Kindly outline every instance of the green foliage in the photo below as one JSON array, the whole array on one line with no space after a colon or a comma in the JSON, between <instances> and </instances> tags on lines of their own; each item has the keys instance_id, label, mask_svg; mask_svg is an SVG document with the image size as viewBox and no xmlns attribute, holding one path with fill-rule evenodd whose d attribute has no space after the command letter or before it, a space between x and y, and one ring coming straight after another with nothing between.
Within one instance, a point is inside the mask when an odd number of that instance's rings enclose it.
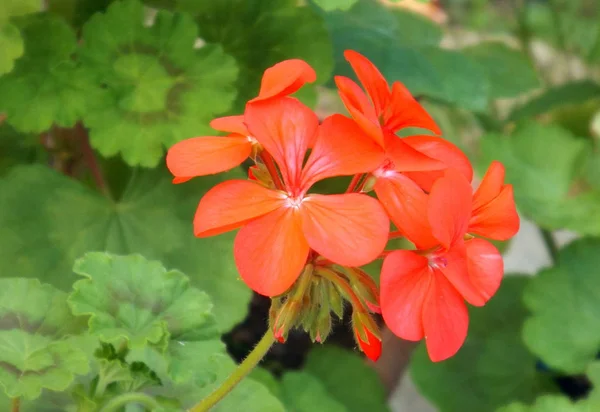
<instances>
[{"instance_id":1,"label":"green foliage","mask_svg":"<svg viewBox=\"0 0 600 412\"><path fill-rule=\"evenodd\" d=\"M324 10L329 11L338 9L341 10L346 10L353 6L358 0L313 0L315 4Z\"/></svg>"},{"instance_id":2,"label":"green foliage","mask_svg":"<svg viewBox=\"0 0 600 412\"><path fill-rule=\"evenodd\" d=\"M34 0L4 0L0 6L0 76L11 71L14 66L14 61L22 55L24 51L23 39L19 30L11 21L11 18L33 13L39 10L41 6L41 2Z\"/></svg>"},{"instance_id":3,"label":"green foliage","mask_svg":"<svg viewBox=\"0 0 600 412\"><path fill-rule=\"evenodd\" d=\"M142 4L135 0L116 1L104 14L95 14L83 28L84 46L81 51L81 61L87 72L97 75L97 96L83 118L89 128L91 145L107 157L120 153L128 164L150 167L157 167L165 148L185 138L211 133L208 123L217 115L229 109L236 94L233 84L237 77L238 70L233 59L225 54L220 47L209 45L195 50L198 31L192 17L186 14L160 11L151 27L144 26L145 15Z\"/></svg>"},{"instance_id":4,"label":"green foliage","mask_svg":"<svg viewBox=\"0 0 600 412\"><path fill-rule=\"evenodd\" d=\"M596 357L600 343L600 332L596 326L597 318L600 314L600 278L599 274L600 258L598 253L600 242L594 239L577 240L560 251L558 266L543 270L531 283L524 294L524 302L533 314L525 323L523 336L527 346L550 366L570 373L583 372Z\"/></svg>"},{"instance_id":5,"label":"green foliage","mask_svg":"<svg viewBox=\"0 0 600 412\"><path fill-rule=\"evenodd\" d=\"M42 166L24 166L16 168L0 182L0 192L8 194L0 198L0 273L17 273L25 277L36 277L65 289L77 278L69 273L73 261L88 251L106 251L123 254L140 253L149 258L160 259L173 267L190 273L194 284L208 292L214 301L221 330L227 330L244 317L250 294L246 286L238 280L232 256L231 234L211 239L196 240L191 233L191 220L198 201L204 192L222 179L240 176L238 171L212 178L206 178L181 186L174 186L161 171L140 172L132 176L127 189L118 201L105 198L80 183L60 175Z\"/></svg>"},{"instance_id":6,"label":"green foliage","mask_svg":"<svg viewBox=\"0 0 600 412\"><path fill-rule=\"evenodd\" d=\"M66 300L67 294L48 285L42 285L37 279L5 278L0 280L0 374L0 386L9 397L37 398L45 387L55 391L65 390L73 381L76 375L88 372L88 361L86 355L78 346L76 340L68 339L70 335L84 331L84 323L75 319L69 310Z\"/></svg>"},{"instance_id":7,"label":"green foliage","mask_svg":"<svg viewBox=\"0 0 600 412\"><path fill-rule=\"evenodd\" d=\"M494 159L502 162L506 166L507 180L513 184L516 202L519 209L524 215L532 219L542 227L550 229L568 228L582 234L600 235L600 192L589 189L585 182L578 181L580 170L587 164L583 161L585 155L590 156L589 142L574 136L566 130L556 126L544 126L537 123L530 122L521 126L510 136L490 134L484 136L482 142L482 156L479 166L482 171Z\"/></svg>"},{"instance_id":8,"label":"green foliage","mask_svg":"<svg viewBox=\"0 0 600 412\"><path fill-rule=\"evenodd\" d=\"M540 80L535 70L525 55L521 52L498 42L483 42L462 50L482 66L486 73L490 82L490 96L493 98L505 98L514 97L537 88L540 86Z\"/></svg>"},{"instance_id":9,"label":"green foliage","mask_svg":"<svg viewBox=\"0 0 600 412\"><path fill-rule=\"evenodd\" d=\"M520 331L527 314L526 310L520 301L522 291L530 281L527 277L519 276L506 277L497 294L482 308L474 308L470 312L469 336L457 355L442 363L432 363L429 359L423 344L418 348L411 361L410 372L415 383L422 393L444 412L471 410L476 411L491 411L514 400L531 401L540 393L552 389L548 378L536 370L536 357L524 346L520 336Z\"/></svg>"},{"instance_id":10,"label":"green foliage","mask_svg":"<svg viewBox=\"0 0 600 412\"><path fill-rule=\"evenodd\" d=\"M285 405L291 410L301 412L347 412L348 410L343 404L330 397L325 386L320 382L318 378L306 372L289 372L284 375L282 381L283 394L285 401Z\"/></svg>"},{"instance_id":11,"label":"green foliage","mask_svg":"<svg viewBox=\"0 0 600 412\"><path fill-rule=\"evenodd\" d=\"M365 363L362 358L349 351L331 346L325 346L311 350L306 361L305 370L319 380L332 397L345 407L348 412L369 411L389 411L384 390L375 371Z\"/></svg>"}]
</instances>

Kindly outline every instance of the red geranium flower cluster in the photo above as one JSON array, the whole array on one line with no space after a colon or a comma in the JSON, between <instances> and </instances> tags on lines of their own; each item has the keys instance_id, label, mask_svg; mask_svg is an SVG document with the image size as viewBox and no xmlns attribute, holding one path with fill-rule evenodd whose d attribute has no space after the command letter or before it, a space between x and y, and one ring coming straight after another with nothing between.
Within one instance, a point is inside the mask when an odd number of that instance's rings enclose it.
<instances>
[{"instance_id":1,"label":"red geranium flower cluster","mask_svg":"<svg viewBox=\"0 0 600 412\"><path fill-rule=\"evenodd\" d=\"M424 338L432 361L444 360L458 351L466 336L468 317L465 301L480 307L497 291L503 274L503 261L495 246L476 235L504 241L517 233L519 222L510 185L504 185L504 169L500 163L493 163L476 192L471 192L472 168L466 156L454 145L438 136L422 135L400 138L396 134L401 128L416 127L442 134L435 122L399 81L390 86L374 65L366 57L350 50L344 53L365 90L349 78L335 77L340 95L351 117L335 114L320 122L312 110L290 95L317 78L313 69L304 61L295 59L282 62L265 71L258 96L248 102L243 115L215 119L210 126L230 134L226 136L204 136L181 141L168 151L167 164L177 184L195 177L226 171L250 158L255 164L249 170L249 180L231 180L218 184L201 198L194 220L194 233L201 238L240 228L234 243L235 262L244 282L257 293L273 297L271 325L277 338L284 341L290 327L303 326L317 342L325 339L331 328L330 312L341 312L344 299L353 306L353 329L360 348L374 360L382 351L378 327L369 313L381 313L388 327L401 338L415 341ZM336 176L353 176L346 193L327 195L308 192L317 181ZM379 291L372 280L358 267L385 256ZM383 251L390 237L404 236L416 246L416 250ZM390 233L390 218L398 230ZM377 197L366 194L373 189Z\"/></svg>"}]
</instances>

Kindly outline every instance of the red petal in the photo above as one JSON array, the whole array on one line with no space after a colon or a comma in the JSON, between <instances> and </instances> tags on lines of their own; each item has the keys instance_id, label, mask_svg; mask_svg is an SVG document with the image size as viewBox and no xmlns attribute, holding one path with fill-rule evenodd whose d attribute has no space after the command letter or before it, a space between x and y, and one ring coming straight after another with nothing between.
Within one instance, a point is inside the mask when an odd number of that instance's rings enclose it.
<instances>
[{"instance_id":1,"label":"red petal","mask_svg":"<svg viewBox=\"0 0 600 412\"><path fill-rule=\"evenodd\" d=\"M389 221L385 212L377 200L366 195L354 193L337 195L311 195L305 198L300 208L300 212L302 219L303 232L311 248L331 261L344 266L361 266L374 260L383 250L388 240L389 226Z\"/></svg>"},{"instance_id":2,"label":"red petal","mask_svg":"<svg viewBox=\"0 0 600 412\"><path fill-rule=\"evenodd\" d=\"M245 136L250 135L244 122L244 115L238 115L236 116L229 116L217 118L211 121L210 126L216 130L239 134Z\"/></svg>"},{"instance_id":3,"label":"red petal","mask_svg":"<svg viewBox=\"0 0 600 412\"><path fill-rule=\"evenodd\" d=\"M217 173L229 170L239 165L250 155L252 146L250 142L245 138L239 137L219 137L208 136L192 138L182 141L172 146L167 153L166 160L167 166L171 173L175 176L174 183L182 183L194 177Z\"/></svg>"},{"instance_id":4,"label":"red petal","mask_svg":"<svg viewBox=\"0 0 600 412\"><path fill-rule=\"evenodd\" d=\"M391 131L395 132L403 128L412 127L416 127L429 130L440 136L441 131L435 122L425 110L414 98L405 86L399 82L394 82L392 86L391 99L384 114L384 127Z\"/></svg>"},{"instance_id":5,"label":"red petal","mask_svg":"<svg viewBox=\"0 0 600 412\"><path fill-rule=\"evenodd\" d=\"M380 299L383 319L393 333L406 340L417 341L423 338L424 334L422 319L423 304L430 286L432 275L428 267L428 258L406 250L399 250L391 253L384 260L381 272L380 283L381 294Z\"/></svg>"},{"instance_id":6,"label":"red petal","mask_svg":"<svg viewBox=\"0 0 600 412\"><path fill-rule=\"evenodd\" d=\"M318 127L318 118L312 110L294 98L285 97L278 99L271 99L246 105L245 120L251 133L273 157L280 168L285 183L289 190L299 189L302 166L309 143L314 137Z\"/></svg>"},{"instance_id":7,"label":"red petal","mask_svg":"<svg viewBox=\"0 0 600 412\"><path fill-rule=\"evenodd\" d=\"M388 131L389 132L385 132L385 147L387 156L393 161L394 166L394 170L401 172L414 171L422 171L441 170L447 167L444 163L425 154L405 143L403 139Z\"/></svg>"},{"instance_id":8,"label":"red petal","mask_svg":"<svg viewBox=\"0 0 600 412\"><path fill-rule=\"evenodd\" d=\"M353 120L338 114L335 114L325 119L319 127L316 143L306 164L303 171L303 186L306 190L315 182L329 177L372 172L384 162L384 153L381 147L374 142Z\"/></svg>"},{"instance_id":9,"label":"red petal","mask_svg":"<svg viewBox=\"0 0 600 412\"><path fill-rule=\"evenodd\" d=\"M358 52L347 49L344 53L345 58L349 62L370 98L375 109L376 116L378 117L383 113L389 102L391 93L387 82L381 73L372 62Z\"/></svg>"},{"instance_id":10,"label":"red petal","mask_svg":"<svg viewBox=\"0 0 600 412\"><path fill-rule=\"evenodd\" d=\"M468 271L471 282L478 290L486 302L496 293L501 283L504 271L504 267L502 257L494 245L482 239L476 238L465 242L467 255Z\"/></svg>"},{"instance_id":11,"label":"red petal","mask_svg":"<svg viewBox=\"0 0 600 412\"><path fill-rule=\"evenodd\" d=\"M504 186L505 170L503 164L497 161L492 161L478 188L473 195L473 212L490 202L499 195Z\"/></svg>"},{"instance_id":12,"label":"red petal","mask_svg":"<svg viewBox=\"0 0 600 412\"><path fill-rule=\"evenodd\" d=\"M428 217L434 237L447 249L463 241L464 236L467 232L468 223L471 216L472 198L472 190L470 185L466 178L459 172L453 169L448 169L442 178L438 179L433 186L429 196Z\"/></svg>"},{"instance_id":13,"label":"red petal","mask_svg":"<svg viewBox=\"0 0 600 412\"><path fill-rule=\"evenodd\" d=\"M518 231L520 226L520 219L516 210L513 194L513 190L512 185L505 185L501 192L495 199L473 212L473 215L470 221L468 231L485 237L497 240L507 240L514 236Z\"/></svg>"},{"instance_id":14,"label":"red petal","mask_svg":"<svg viewBox=\"0 0 600 412\"><path fill-rule=\"evenodd\" d=\"M194 232L197 237L208 237L235 229L254 219L270 212L280 207L285 203L286 195L281 192L268 189L261 185L250 181L242 180L229 180L221 183L209 190L200 201L194 219Z\"/></svg>"},{"instance_id":15,"label":"red petal","mask_svg":"<svg viewBox=\"0 0 600 412\"><path fill-rule=\"evenodd\" d=\"M454 355L460 349L467 335L468 325L468 313L467 308L461 296L448 281L441 272L435 270L423 307L423 322L427 349L431 360L435 362L444 360Z\"/></svg>"},{"instance_id":16,"label":"red petal","mask_svg":"<svg viewBox=\"0 0 600 412\"><path fill-rule=\"evenodd\" d=\"M439 265L439 269L466 301L475 306L483 306L488 299L479 289L477 285L473 283L469 275L467 259L467 252L463 242L442 255L434 258L436 261L443 260L445 264Z\"/></svg>"},{"instance_id":17,"label":"red petal","mask_svg":"<svg viewBox=\"0 0 600 412\"><path fill-rule=\"evenodd\" d=\"M455 168L465 176L470 183L473 177L473 169L469 160L463 152L456 146L450 142L442 138L434 136L419 135L417 136L411 136L403 139L404 142L420 152L434 159L441 161L446 167ZM406 174L421 186L425 190L429 192L435 180L443 176L443 171L431 171L426 173L412 172Z\"/></svg>"},{"instance_id":18,"label":"red petal","mask_svg":"<svg viewBox=\"0 0 600 412\"><path fill-rule=\"evenodd\" d=\"M292 286L304 268L308 255L309 247L302 233L299 215L294 208L282 207L255 220L240 229L234 243L234 254L237 267L244 282L253 290L261 295L270 296L280 295Z\"/></svg>"},{"instance_id":19,"label":"red petal","mask_svg":"<svg viewBox=\"0 0 600 412\"><path fill-rule=\"evenodd\" d=\"M407 177L398 173L384 177L377 178L374 188L377 196L386 210L388 214L400 232L420 249L428 249L440 243L432 236L427 216L427 196L419 186Z\"/></svg>"},{"instance_id":20,"label":"red petal","mask_svg":"<svg viewBox=\"0 0 600 412\"><path fill-rule=\"evenodd\" d=\"M382 345L381 340L374 335L367 327L363 329L367 336L367 340L366 342L362 340L358 332L355 329L355 336L358 343L361 349L369 359L375 362L379 359L382 349Z\"/></svg>"},{"instance_id":21,"label":"red petal","mask_svg":"<svg viewBox=\"0 0 600 412\"><path fill-rule=\"evenodd\" d=\"M262 78L261 85L258 97L254 98L250 102L258 101L276 97L281 97L289 95L297 91L306 83L312 83L316 81L316 73L312 67L304 61L299 59L289 59L276 64L265 70Z\"/></svg>"},{"instance_id":22,"label":"red petal","mask_svg":"<svg viewBox=\"0 0 600 412\"><path fill-rule=\"evenodd\" d=\"M348 111L353 118L366 133L378 144L383 147L384 143L383 133L376 113L374 108L370 103L366 95L360 87L353 81L347 77L339 76L335 76L335 82L337 86L340 97Z\"/></svg>"}]
</instances>

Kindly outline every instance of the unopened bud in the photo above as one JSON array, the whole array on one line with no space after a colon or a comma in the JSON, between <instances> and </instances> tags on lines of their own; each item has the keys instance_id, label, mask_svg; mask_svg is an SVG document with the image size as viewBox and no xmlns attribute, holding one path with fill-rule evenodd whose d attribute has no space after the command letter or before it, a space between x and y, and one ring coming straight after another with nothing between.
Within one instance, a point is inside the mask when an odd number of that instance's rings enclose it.
<instances>
[{"instance_id":1,"label":"unopened bud","mask_svg":"<svg viewBox=\"0 0 600 412\"><path fill-rule=\"evenodd\" d=\"M374 175L370 175L368 176L367 176L362 188L361 192L366 193L372 191L375 185L377 179Z\"/></svg>"}]
</instances>

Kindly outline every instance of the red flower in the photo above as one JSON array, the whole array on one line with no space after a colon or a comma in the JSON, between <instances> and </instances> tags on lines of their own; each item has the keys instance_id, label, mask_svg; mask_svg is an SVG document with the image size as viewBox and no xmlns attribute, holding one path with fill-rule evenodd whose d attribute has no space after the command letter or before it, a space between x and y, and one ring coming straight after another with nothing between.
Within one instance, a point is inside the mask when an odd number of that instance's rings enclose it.
<instances>
[{"instance_id":1,"label":"red flower","mask_svg":"<svg viewBox=\"0 0 600 412\"><path fill-rule=\"evenodd\" d=\"M366 337L366 339L362 339L360 331L353 327L355 338L359 344L361 350L369 359L373 361L377 361L381 354L382 348L382 344L381 339L376 336L366 327L362 327L362 331Z\"/></svg>"},{"instance_id":2,"label":"red flower","mask_svg":"<svg viewBox=\"0 0 600 412\"><path fill-rule=\"evenodd\" d=\"M182 183L195 177L227 171L239 165L251 155L253 148L257 143L245 127L243 116L229 116L213 120L210 125L216 130L229 132L228 136L205 136L192 138L179 142L169 149L166 160L168 168L175 177L172 183ZM291 59L279 63L267 69L262 78L259 96L250 101L260 101L288 95L297 91L306 83L315 82L317 73L305 62L298 59Z\"/></svg>"},{"instance_id":3,"label":"red flower","mask_svg":"<svg viewBox=\"0 0 600 412\"><path fill-rule=\"evenodd\" d=\"M464 300L475 306L482 306L494 295L500 284L503 273L503 263L501 255L492 244L482 239L474 238L465 241L465 236L470 232L501 240L509 239L518 231L519 221L512 194L512 186L504 184L504 167L498 162L494 162L486 174L478 190L473 194L468 180L458 171L450 169L434 183L426 203L417 203L413 217L423 234L419 239L421 243L438 245L430 253L401 250L390 253L384 261L381 276L381 304L382 314L387 325L395 334L405 339L416 341L425 337L429 356L434 361L443 360L455 354L465 340L468 326L468 313Z\"/></svg>"},{"instance_id":4,"label":"red flower","mask_svg":"<svg viewBox=\"0 0 600 412\"><path fill-rule=\"evenodd\" d=\"M195 236L204 237L214 235L241 227L234 242L235 262L243 279L254 291L270 297L285 292L301 274L311 248L333 262L346 266L360 266L374 260L385 247L389 229L389 221L379 202L369 196L355 193L338 195L307 194L308 189L317 181L327 177L360 173L370 169L381 160L381 153L373 149L373 143L338 126L336 117L328 118L319 127L317 117L311 110L294 98L277 98L249 104L246 109L245 122L250 132L275 161L282 179L274 190L251 181L234 180L221 183L209 191L200 201L194 221ZM305 165L304 160L310 141L316 142Z\"/></svg>"}]
</instances>

